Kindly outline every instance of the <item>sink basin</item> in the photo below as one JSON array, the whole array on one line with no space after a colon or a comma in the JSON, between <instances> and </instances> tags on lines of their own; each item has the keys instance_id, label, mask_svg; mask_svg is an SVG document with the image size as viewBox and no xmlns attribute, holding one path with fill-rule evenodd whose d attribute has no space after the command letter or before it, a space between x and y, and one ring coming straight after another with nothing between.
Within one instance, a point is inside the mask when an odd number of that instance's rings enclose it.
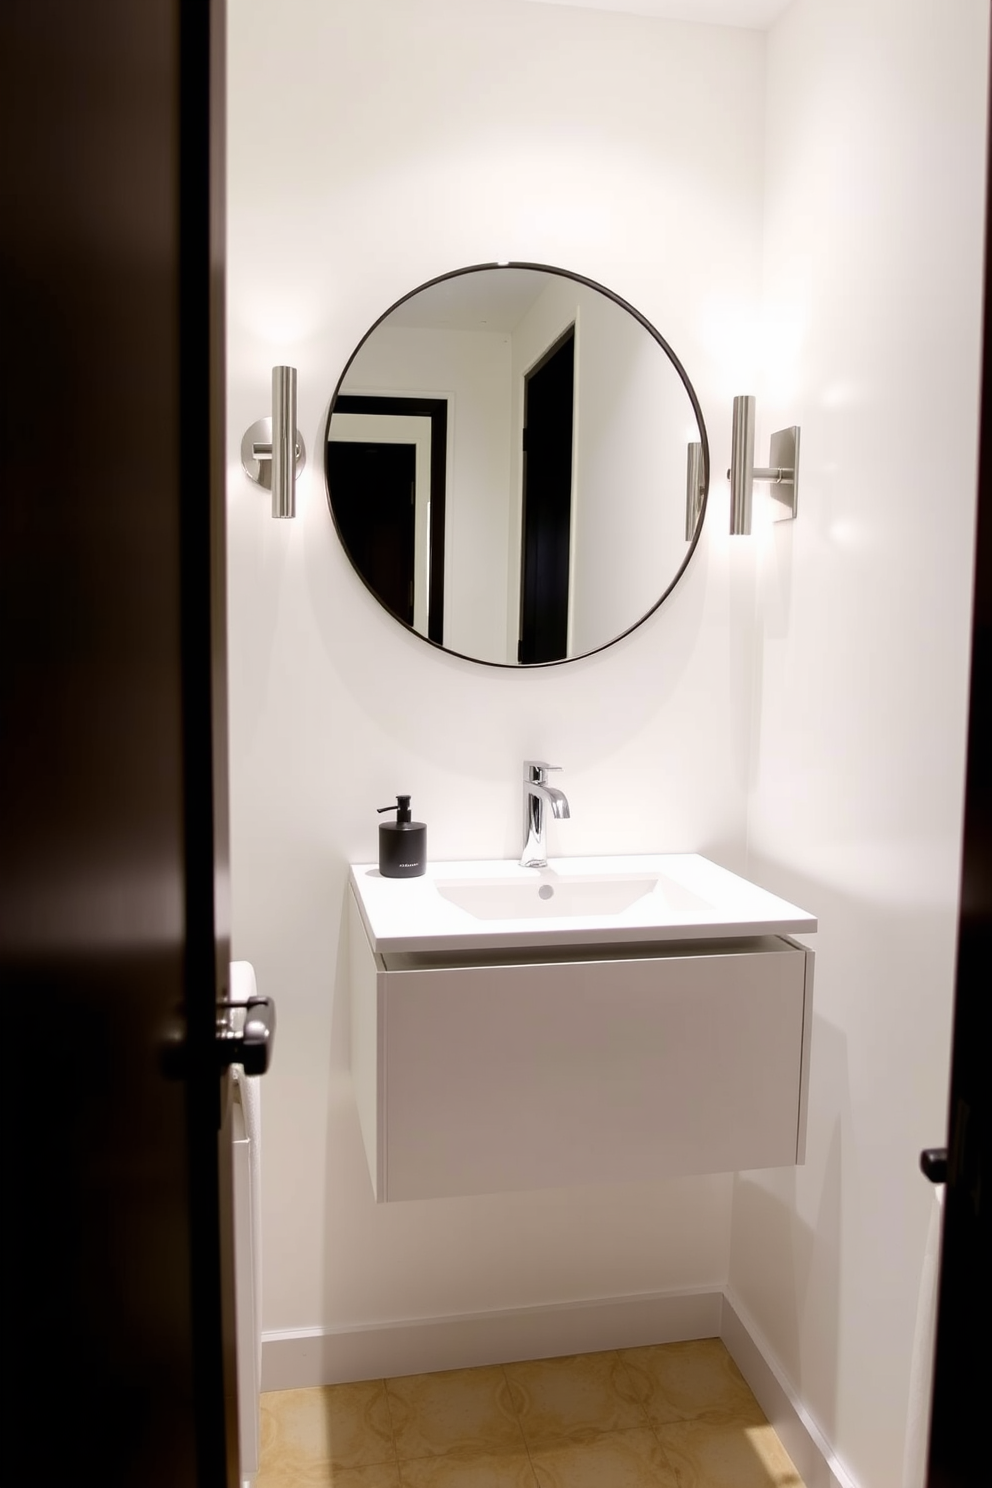
<instances>
[{"instance_id":1,"label":"sink basin","mask_svg":"<svg viewBox=\"0 0 992 1488\"><path fill-rule=\"evenodd\" d=\"M351 883L374 952L469 951L535 946L603 945L815 932L815 917L695 853L618 857L554 859L543 869L523 868L517 863L502 860L430 864L424 877L402 880L383 878L374 864L351 865Z\"/></svg>"},{"instance_id":2,"label":"sink basin","mask_svg":"<svg viewBox=\"0 0 992 1488\"><path fill-rule=\"evenodd\" d=\"M541 871L539 878L517 881L495 879L471 881L439 881L436 886L439 895L480 920L506 920L535 917L547 918L616 915L655 889L659 880L655 876L591 875L563 876L553 871Z\"/></svg>"}]
</instances>

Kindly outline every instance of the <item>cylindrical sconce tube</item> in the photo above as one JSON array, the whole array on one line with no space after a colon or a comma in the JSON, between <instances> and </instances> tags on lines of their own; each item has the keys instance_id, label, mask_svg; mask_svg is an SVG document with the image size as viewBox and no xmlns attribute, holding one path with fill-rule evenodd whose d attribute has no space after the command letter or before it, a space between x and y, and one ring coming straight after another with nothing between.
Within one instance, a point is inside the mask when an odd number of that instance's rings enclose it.
<instances>
[{"instance_id":1,"label":"cylindrical sconce tube","mask_svg":"<svg viewBox=\"0 0 992 1488\"><path fill-rule=\"evenodd\" d=\"M702 446L701 442L690 442L687 447L686 505L685 518L685 539L688 543L694 537L702 503L703 489L703 475Z\"/></svg>"},{"instance_id":2,"label":"cylindrical sconce tube","mask_svg":"<svg viewBox=\"0 0 992 1488\"><path fill-rule=\"evenodd\" d=\"M296 429L297 408L296 368L277 365L272 371L272 517L277 518L295 517Z\"/></svg>"},{"instance_id":3,"label":"cylindrical sconce tube","mask_svg":"<svg viewBox=\"0 0 992 1488\"><path fill-rule=\"evenodd\" d=\"M751 521L755 424L755 398L749 395L734 397L730 478L731 508L730 535L746 535L751 533Z\"/></svg>"}]
</instances>

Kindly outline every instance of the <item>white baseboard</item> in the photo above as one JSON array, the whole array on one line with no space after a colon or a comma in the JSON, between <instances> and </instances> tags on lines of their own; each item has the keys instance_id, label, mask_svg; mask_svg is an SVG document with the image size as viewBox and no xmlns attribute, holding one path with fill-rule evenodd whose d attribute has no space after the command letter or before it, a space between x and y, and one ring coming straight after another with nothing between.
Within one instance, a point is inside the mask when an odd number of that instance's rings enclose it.
<instances>
[{"instance_id":1,"label":"white baseboard","mask_svg":"<svg viewBox=\"0 0 992 1488\"><path fill-rule=\"evenodd\" d=\"M263 1334L262 1390L268 1391L401 1375L716 1336L721 1332L722 1289L634 1296L459 1316L422 1319L336 1330L309 1329Z\"/></svg>"},{"instance_id":2,"label":"white baseboard","mask_svg":"<svg viewBox=\"0 0 992 1488\"><path fill-rule=\"evenodd\" d=\"M807 1488L859 1488L794 1390L771 1349L732 1291L717 1289L652 1294L458 1316L420 1319L332 1330L306 1329L263 1334L262 1391L282 1390L604 1350L720 1336L793 1461Z\"/></svg>"},{"instance_id":3,"label":"white baseboard","mask_svg":"<svg viewBox=\"0 0 992 1488\"><path fill-rule=\"evenodd\" d=\"M858 1488L856 1481L837 1457L824 1434L797 1394L771 1348L731 1289L724 1292L720 1336L796 1467L806 1488Z\"/></svg>"}]
</instances>

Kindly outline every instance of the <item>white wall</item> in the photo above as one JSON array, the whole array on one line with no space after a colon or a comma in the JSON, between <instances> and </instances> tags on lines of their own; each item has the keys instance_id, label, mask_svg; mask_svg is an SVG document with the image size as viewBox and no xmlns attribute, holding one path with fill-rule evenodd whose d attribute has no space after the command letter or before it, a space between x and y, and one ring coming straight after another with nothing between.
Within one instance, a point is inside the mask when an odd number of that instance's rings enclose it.
<instances>
[{"instance_id":1,"label":"white wall","mask_svg":"<svg viewBox=\"0 0 992 1488\"><path fill-rule=\"evenodd\" d=\"M378 806L409 790L435 859L516 855L520 845L520 764L527 755L560 762L573 817L552 827L552 850L563 853L697 849L743 868L748 728L747 635L734 616L724 490L686 578L661 612L626 641L591 660L521 675L448 658L402 630L373 602L338 547L326 506L317 445L329 398L344 363L369 324L403 293L445 269L496 259L551 262L605 282L644 312L680 352L710 421L715 469L727 468L730 398L752 374L748 336L759 289L763 42L757 33L497 0L480 14L452 0L233 0L229 8L229 412L230 692L234 948L278 1001L280 1025L274 1066L265 1083L265 1328L329 1327L723 1283L729 1258L730 1178L374 1206L347 1075L340 938L346 862L374 856ZM299 367L299 421L310 454L293 523L273 523L265 496L243 479L237 455L244 427L266 411L271 364L285 360Z\"/></svg>"},{"instance_id":2,"label":"white wall","mask_svg":"<svg viewBox=\"0 0 992 1488\"><path fill-rule=\"evenodd\" d=\"M699 437L691 402L676 371L650 335L637 321L600 297L587 297L582 313L578 354L578 464L580 479L575 518L575 608L571 644L579 654L624 631L647 613L669 587L686 557L685 522L687 447Z\"/></svg>"},{"instance_id":3,"label":"white wall","mask_svg":"<svg viewBox=\"0 0 992 1488\"><path fill-rule=\"evenodd\" d=\"M731 1285L770 1344L794 1389L864 1488L899 1484L917 1303L932 1192L917 1170L920 1149L944 1142L958 886L975 492L988 6L975 0L796 0L769 34L764 285L769 352L756 461L764 464L770 431L797 421L803 429L799 519L762 537L756 686L757 766L749 817L750 868L762 882L820 914L807 1165L795 1171L741 1175L735 1184Z\"/></svg>"}]
</instances>

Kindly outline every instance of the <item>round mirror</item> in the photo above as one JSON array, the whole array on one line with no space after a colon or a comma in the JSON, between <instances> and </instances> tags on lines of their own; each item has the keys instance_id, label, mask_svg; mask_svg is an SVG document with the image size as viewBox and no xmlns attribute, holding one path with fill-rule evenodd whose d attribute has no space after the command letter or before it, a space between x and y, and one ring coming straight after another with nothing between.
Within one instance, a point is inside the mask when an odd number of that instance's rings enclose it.
<instances>
[{"instance_id":1,"label":"round mirror","mask_svg":"<svg viewBox=\"0 0 992 1488\"><path fill-rule=\"evenodd\" d=\"M446 274L409 294L379 319L352 354L332 399L324 446L330 510L349 559L368 588L397 619L429 642L469 659L496 665L548 665L587 655L623 637L660 605L683 572L701 531L708 485L708 445L698 399L677 357L656 329L625 301L588 279L543 265L483 265Z\"/></svg>"}]
</instances>

